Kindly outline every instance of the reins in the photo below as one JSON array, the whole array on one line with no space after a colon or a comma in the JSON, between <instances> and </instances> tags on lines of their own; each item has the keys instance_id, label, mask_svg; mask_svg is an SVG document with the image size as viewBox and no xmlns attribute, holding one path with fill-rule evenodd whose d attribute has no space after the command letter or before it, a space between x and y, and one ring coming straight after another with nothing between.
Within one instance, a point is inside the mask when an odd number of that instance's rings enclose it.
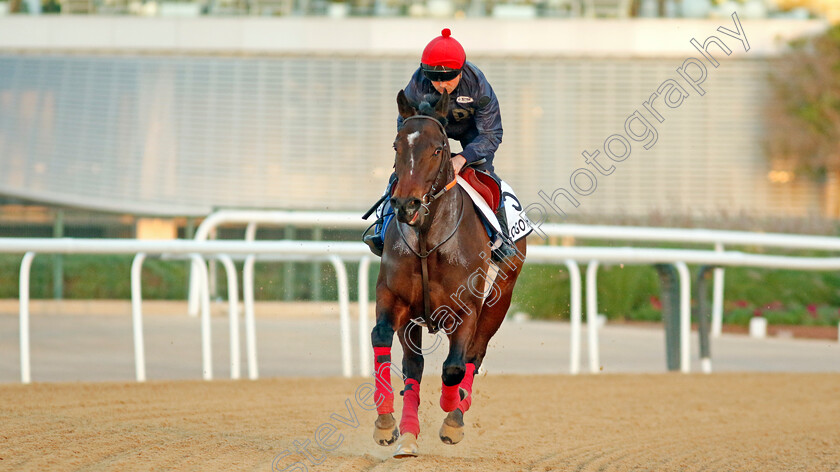
<instances>
[{"instance_id":1,"label":"reins","mask_svg":"<svg viewBox=\"0 0 840 472\"><path fill-rule=\"evenodd\" d=\"M415 251L407 241L399 225L397 227L398 232L400 235L402 240L413 254L424 260L441 246L454 236L462 220L464 213L464 201L463 196L460 196L461 204L459 213L459 217L452 230L448 236L430 250L426 251L425 248L425 238L422 234L418 232L418 237L421 247L419 248L421 252Z\"/></svg>"},{"instance_id":2,"label":"reins","mask_svg":"<svg viewBox=\"0 0 840 472\"><path fill-rule=\"evenodd\" d=\"M464 215L464 198L460 196L461 204L458 218L450 234L430 250L426 250L426 238L422 231L417 232L419 253L413 249L406 239L398 222L397 230L402 240L412 253L420 258L424 306L424 319L427 327L431 333L437 332L437 327L433 325L430 315L431 307L428 276L428 257L456 234ZM457 174L452 181L436 192L438 181L445 170L445 166L452 161L447 157L451 156L449 149L448 137L442 123L433 117L425 115L414 115L405 119L403 123L412 119L425 119L433 121L439 128L444 137L443 149L447 152L441 157L441 164L430 189L423 197L421 207L426 215L430 214L429 206L457 184Z\"/></svg>"}]
</instances>

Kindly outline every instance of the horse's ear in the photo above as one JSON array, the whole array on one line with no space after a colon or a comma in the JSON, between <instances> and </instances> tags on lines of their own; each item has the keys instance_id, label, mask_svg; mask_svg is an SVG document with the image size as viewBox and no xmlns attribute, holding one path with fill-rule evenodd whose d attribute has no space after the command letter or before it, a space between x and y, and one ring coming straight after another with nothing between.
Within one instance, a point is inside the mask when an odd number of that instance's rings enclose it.
<instances>
[{"instance_id":1,"label":"horse's ear","mask_svg":"<svg viewBox=\"0 0 840 472\"><path fill-rule=\"evenodd\" d=\"M416 115L417 113L416 109L411 105L406 96L404 90L400 90L397 96L398 111L400 115L403 119Z\"/></svg>"},{"instance_id":2,"label":"horse's ear","mask_svg":"<svg viewBox=\"0 0 840 472\"><path fill-rule=\"evenodd\" d=\"M449 109L449 95L448 91L444 91L437 103L435 107L435 111L440 119L446 119Z\"/></svg>"}]
</instances>

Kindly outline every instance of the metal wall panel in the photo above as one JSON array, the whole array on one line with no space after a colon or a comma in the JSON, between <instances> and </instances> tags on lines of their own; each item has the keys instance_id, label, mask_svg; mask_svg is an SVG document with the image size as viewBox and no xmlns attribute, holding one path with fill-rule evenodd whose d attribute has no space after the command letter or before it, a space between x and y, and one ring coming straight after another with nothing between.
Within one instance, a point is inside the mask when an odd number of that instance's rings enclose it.
<instances>
[{"instance_id":1,"label":"metal wall panel","mask_svg":"<svg viewBox=\"0 0 840 472\"><path fill-rule=\"evenodd\" d=\"M278 56L266 57L212 57L0 54L0 194L91 208L161 215L202 215L216 207L363 210L381 194L393 160L391 145L395 130L395 96L418 64L415 57ZM763 131L760 108L766 95L767 61L730 58L709 72L702 97L682 83L691 94L678 109L661 106L665 123L654 122L659 141L649 151L634 141L631 154L610 176L598 175L597 188L590 196L578 196L581 214L601 215L662 213L706 215L748 213L758 216L803 215L819 212L819 187L808 181L771 185L760 144ZM588 58L470 57L485 72L500 98L505 134L495 161L498 173L512 183L526 203L539 201L539 189L549 194L559 187L569 189L569 177L576 168L586 167L580 152L601 150L608 135L624 133L624 121L637 109L652 121L642 105L665 79L679 79L676 70L682 61L671 58Z\"/></svg>"}]
</instances>

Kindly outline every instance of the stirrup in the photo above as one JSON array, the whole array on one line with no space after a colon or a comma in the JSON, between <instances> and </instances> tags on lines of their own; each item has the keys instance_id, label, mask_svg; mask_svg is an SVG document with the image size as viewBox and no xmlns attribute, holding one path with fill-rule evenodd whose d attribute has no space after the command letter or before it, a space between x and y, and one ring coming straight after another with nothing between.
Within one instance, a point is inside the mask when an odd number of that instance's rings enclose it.
<instances>
[{"instance_id":1,"label":"stirrup","mask_svg":"<svg viewBox=\"0 0 840 472\"><path fill-rule=\"evenodd\" d=\"M382 226L384 223L384 217L379 217L376 221L365 230L362 240L365 244L367 244L372 253L378 257L382 257L384 246L384 233ZM372 234L367 233L373 229Z\"/></svg>"},{"instance_id":2,"label":"stirrup","mask_svg":"<svg viewBox=\"0 0 840 472\"><path fill-rule=\"evenodd\" d=\"M367 244L372 253L378 257L382 257L384 247L384 243L381 238L374 234L370 235L363 236L363 243Z\"/></svg>"},{"instance_id":3,"label":"stirrup","mask_svg":"<svg viewBox=\"0 0 840 472\"><path fill-rule=\"evenodd\" d=\"M496 262L502 262L507 259L516 255L518 250L505 240L501 238L501 244L496 248L491 250L491 259Z\"/></svg>"},{"instance_id":4,"label":"stirrup","mask_svg":"<svg viewBox=\"0 0 840 472\"><path fill-rule=\"evenodd\" d=\"M389 198L392 188L396 181L396 175L392 174L385 192L383 195L363 217L365 219L375 212L377 216L377 220L364 231L362 241L367 244L373 254L379 257L383 256L385 232L390 219L394 218L394 213L389 203Z\"/></svg>"}]
</instances>

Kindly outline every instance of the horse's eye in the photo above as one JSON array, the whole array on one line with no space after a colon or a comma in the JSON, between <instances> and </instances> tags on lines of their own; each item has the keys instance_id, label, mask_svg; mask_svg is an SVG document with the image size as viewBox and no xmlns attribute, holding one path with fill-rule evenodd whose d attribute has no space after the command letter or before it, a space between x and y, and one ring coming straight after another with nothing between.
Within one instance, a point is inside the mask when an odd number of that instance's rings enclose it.
<instances>
[{"instance_id":1,"label":"horse's eye","mask_svg":"<svg viewBox=\"0 0 840 472\"><path fill-rule=\"evenodd\" d=\"M439 154L442 152L442 148L437 148L434 153L435 156L441 155Z\"/></svg>"}]
</instances>

